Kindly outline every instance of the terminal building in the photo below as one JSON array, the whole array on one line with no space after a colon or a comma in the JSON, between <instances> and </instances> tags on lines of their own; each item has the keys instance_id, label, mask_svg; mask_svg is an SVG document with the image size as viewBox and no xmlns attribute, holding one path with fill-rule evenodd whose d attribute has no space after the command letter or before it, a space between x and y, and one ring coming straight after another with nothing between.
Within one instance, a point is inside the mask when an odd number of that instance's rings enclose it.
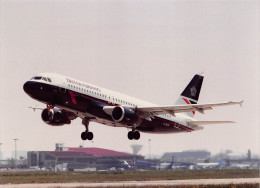
<instances>
[{"instance_id":1,"label":"terminal building","mask_svg":"<svg viewBox=\"0 0 260 188\"><path fill-rule=\"evenodd\" d=\"M50 170L54 170L58 166L60 171L67 170L71 171L78 170L99 170L120 169L126 170L132 167L135 160L142 160L145 158L139 155L135 155L128 153L105 149L99 148L85 148L81 147L77 148L71 147L67 148L56 146L56 151L32 151L28 152L28 167L34 167L45 168Z\"/></svg>"}]
</instances>

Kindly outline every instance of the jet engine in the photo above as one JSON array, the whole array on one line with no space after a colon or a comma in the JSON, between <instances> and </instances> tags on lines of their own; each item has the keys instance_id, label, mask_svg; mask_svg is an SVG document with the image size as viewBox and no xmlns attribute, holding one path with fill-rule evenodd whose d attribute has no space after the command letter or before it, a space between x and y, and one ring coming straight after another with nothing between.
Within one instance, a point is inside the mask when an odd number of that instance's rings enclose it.
<instances>
[{"instance_id":1,"label":"jet engine","mask_svg":"<svg viewBox=\"0 0 260 188\"><path fill-rule=\"evenodd\" d=\"M113 110L111 115L113 120L116 122L120 122L128 124L133 124L137 122L139 118L137 113L131 109L125 107L119 106L115 106Z\"/></svg>"},{"instance_id":2,"label":"jet engine","mask_svg":"<svg viewBox=\"0 0 260 188\"><path fill-rule=\"evenodd\" d=\"M43 110L41 116L42 120L47 124L53 126L63 126L65 124L69 124L71 123L71 119L70 121L69 117L65 111L57 108L49 109L47 109L47 108Z\"/></svg>"}]
</instances>

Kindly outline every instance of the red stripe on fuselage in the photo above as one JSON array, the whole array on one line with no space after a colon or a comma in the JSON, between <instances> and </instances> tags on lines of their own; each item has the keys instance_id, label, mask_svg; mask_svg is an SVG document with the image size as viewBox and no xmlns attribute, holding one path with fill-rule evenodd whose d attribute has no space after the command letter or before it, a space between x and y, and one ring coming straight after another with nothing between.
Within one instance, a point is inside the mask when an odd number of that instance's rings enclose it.
<instances>
[{"instance_id":1,"label":"red stripe on fuselage","mask_svg":"<svg viewBox=\"0 0 260 188\"><path fill-rule=\"evenodd\" d=\"M104 103L109 104L107 105L118 106L116 104L110 103L107 101L103 100L93 97L89 96L85 94L77 93L79 92L69 91L70 95L74 97L72 99L72 97L71 96L73 104L77 104L73 102L73 99L74 98L75 102L76 100L74 96L75 93L80 96L84 97L85 98L91 99Z\"/></svg>"},{"instance_id":2,"label":"red stripe on fuselage","mask_svg":"<svg viewBox=\"0 0 260 188\"><path fill-rule=\"evenodd\" d=\"M77 102L74 95L74 92L70 91L68 91L69 93L73 104L77 104Z\"/></svg>"},{"instance_id":3,"label":"red stripe on fuselage","mask_svg":"<svg viewBox=\"0 0 260 188\"><path fill-rule=\"evenodd\" d=\"M191 104L186 98L182 98L186 103L187 104ZM192 111L193 115L195 115L195 111Z\"/></svg>"}]
</instances>

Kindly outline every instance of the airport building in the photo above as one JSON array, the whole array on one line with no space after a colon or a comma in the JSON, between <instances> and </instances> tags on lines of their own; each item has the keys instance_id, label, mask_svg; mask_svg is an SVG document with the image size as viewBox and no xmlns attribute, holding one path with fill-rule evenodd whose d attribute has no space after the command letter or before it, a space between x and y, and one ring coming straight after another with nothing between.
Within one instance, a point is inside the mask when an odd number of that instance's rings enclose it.
<instances>
[{"instance_id":1,"label":"airport building","mask_svg":"<svg viewBox=\"0 0 260 188\"><path fill-rule=\"evenodd\" d=\"M211 155L212 154L208 151L204 150L188 150L190 151L176 152L170 152L164 153L164 154L161 159L161 161L167 162L171 162L173 160L175 162L193 162L191 163L205 161L210 159Z\"/></svg>"},{"instance_id":2,"label":"airport building","mask_svg":"<svg viewBox=\"0 0 260 188\"><path fill-rule=\"evenodd\" d=\"M45 168L48 170L56 170L57 165L61 171L67 170L71 171L76 170L99 170L120 169L125 170L131 167L135 160L142 160L145 158L139 155L135 155L128 153L105 149L99 148L85 148L81 147L77 148L69 147L70 148L59 147L58 148L56 144L56 151L32 151L28 152L28 167L34 167Z\"/></svg>"}]
</instances>

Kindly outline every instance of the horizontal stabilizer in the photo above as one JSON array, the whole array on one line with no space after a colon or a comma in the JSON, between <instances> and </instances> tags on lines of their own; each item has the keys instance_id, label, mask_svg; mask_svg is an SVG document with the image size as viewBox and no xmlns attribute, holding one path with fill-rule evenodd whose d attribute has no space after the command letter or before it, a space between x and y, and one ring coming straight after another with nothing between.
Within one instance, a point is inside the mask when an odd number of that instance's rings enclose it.
<instances>
[{"instance_id":1,"label":"horizontal stabilizer","mask_svg":"<svg viewBox=\"0 0 260 188\"><path fill-rule=\"evenodd\" d=\"M221 124L236 123L233 121L187 121L187 125L191 127L195 130L200 130L204 128L202 126L206 125L215 124Z\"/></svg>"}]
</instances>

